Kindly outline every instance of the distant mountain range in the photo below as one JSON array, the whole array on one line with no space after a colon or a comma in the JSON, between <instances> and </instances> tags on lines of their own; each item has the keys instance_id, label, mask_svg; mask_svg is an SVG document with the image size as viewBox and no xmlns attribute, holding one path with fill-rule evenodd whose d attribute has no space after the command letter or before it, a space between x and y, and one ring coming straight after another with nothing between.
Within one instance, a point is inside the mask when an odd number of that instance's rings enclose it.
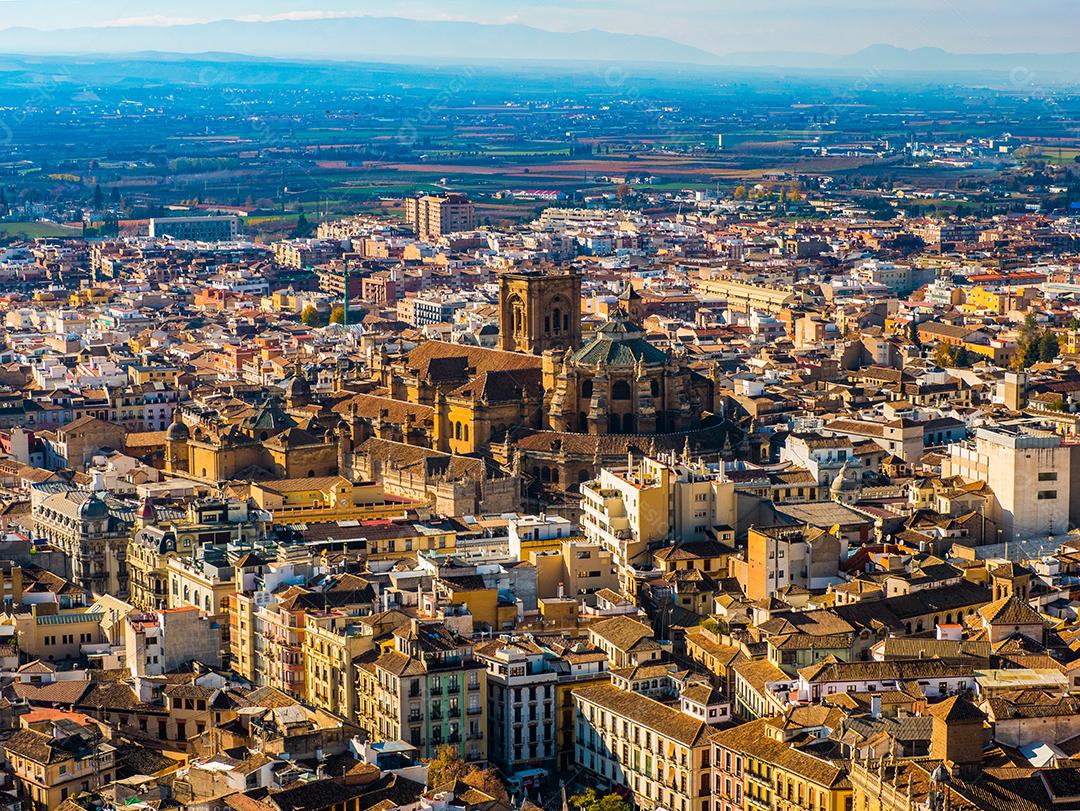
<instances>
[{"instance_id":1,"label":"distant mountain range","mask_svg":"<svg viewBox=\"0 0 1080 811\"><path fill-rule=\"evenodd\" d=\"M0 54L45 55L111 55L153 52L189 55L209 53L326 61L447 60L453 61L518 60L553 62L615 62L625 64L661 63L706 66L812 69L877 74L889 72L991 72L1013 76L1016 86L1050 75L1070 81L1080 79L1080 53L1038 54L960 54L936 48L905 49L879 43L850 55L780 52L713 53L660 37L600 31L554 32L523 25L419 20L391 17L362 16L337 19L285 20L267 22L229 21L170 26L88 27L53 30L14 28L0 30Z\"/></svg>"},{"instance_id":2,"label":"distant mountain range","mask_svg":"<svg viewBox=\"0 0 1080 811\"><path fill-rule=\"evenodd\" d=\"M23 27L0 30L0 52L15 54L121 54L150 51L184 53L223 52L277 58L362 61L380 59L607 61L718 64L717 55L660 37L618 34L597 30L568 33L553 32L516 24L496 25L467 22L427 21L388 17L355 17L336 19L259 22L225 21L164 27L140 27L76 28L46 31Z\"/></svg>"}]
</instances>

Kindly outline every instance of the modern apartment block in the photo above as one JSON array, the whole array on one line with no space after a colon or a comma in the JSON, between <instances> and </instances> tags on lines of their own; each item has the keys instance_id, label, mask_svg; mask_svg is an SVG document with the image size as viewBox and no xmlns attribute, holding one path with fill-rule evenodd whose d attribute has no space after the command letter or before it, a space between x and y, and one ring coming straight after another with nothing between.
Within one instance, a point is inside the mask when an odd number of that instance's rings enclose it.
<instances>
[{"instance_id":1,"label":"modern apartment block","mask_svg":"<svg viewBox=\"0 0 1080 811\"><path fill-rule=\"evenodd\" d=\"M149 223L149 238L169 237L179 240L190 240L207 242L235 240L239 234L240 220L235 216L191 216L185 217L152 218Z\"/></svg>"},{"instance_id":2,"label":"modern apartment block","mask_svg":"<svg viewBox=\"0 0 1080 811\"><path fill-rule=\"evenodd\" d=\"M632 599L636 596L638 573L652 571L651 549L682 542L705 540L715 527L735 525L735 499L734 484L726 480L722 472L700 464L690 464L673 459L665 460L629 457L626 469L601 469L599 478L581 485L582 505L581 527L585 537L610 552L626 595Z\"/></svg>"},{"instance_id":3,"label":"modern apartment block","mask_svg":"<svg viewBox=\"0 0 1080 811\"><path fill-rule=\"evenodd\" d=\"M447 194L443 195L426 195L404 199L406 220L420 239L426 241L435 240L446 234L470 230L476 227L476 218L475 205L464 194Z\"/></svg>"}]
</instances>

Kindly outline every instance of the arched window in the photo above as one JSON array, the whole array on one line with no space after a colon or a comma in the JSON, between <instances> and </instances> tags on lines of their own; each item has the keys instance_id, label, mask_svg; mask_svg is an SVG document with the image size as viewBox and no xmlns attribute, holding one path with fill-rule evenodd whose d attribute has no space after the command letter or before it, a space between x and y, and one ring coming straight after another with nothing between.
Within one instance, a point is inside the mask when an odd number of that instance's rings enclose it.
<instances>
[{"instance_id":1,"label":"arched window","mask_svg":"<svg viewBox=\"0 0 1080 811\"><path fill-rule=\"evenodd\" d=\"M462 439L462 423L458 422L454 424L454 433L455 439L459 440Z\"/></svg>"},{"instance_id":2,"label":"arched window","mask_svg":"<svg viewBox=\"0 0 1080 811\"><path fill-rule=\"evenodd\" d=\"M466 423L463 427L463 441L469 441L469 427Z\"/></svg>"},{"instance_id":3,"label":"arched window","mask_svg":"<svg viewBox=\"0 0 1080 811\"><path fill-rule=\"evenodd\" d=\"M562 318L560 309L556 307L553 312L552 317L555 335L561 333Z\"/></svg>"},{"instance_id":4,"label":"arched window","mask_svg":"<svg viewBox=\"0 0 1080 811\"><path fill-rule=\"evenodd\" d=\"M552 329L551 328L551 316L545 316L545 322L544 320L545 328L545 334L551 334Z\"/></svg>"},{"instance_id":5,"label":"arched window","mask_svg":"<svg viewBox=\"0 0 1080 811\"><path fill-rule=\"evenodd\" d=\"M587 414L584 412L579 412L578 417L578 432L583 433L588 433L588 425Z\"/></svg>"},{"instance_id":6,"label":"arched window","mask_svg":"<svg viewBox=\"0 0 1080 811\"><path fill-rule=\"evenodd\" d=\"M581 395L583 399L588 399L592 397L593 391L593 383L591 379L583 381L581 388Z\"/></svg>"},{"instance_id":7,"label":"arched window","mask_svg":"<svg viewBox=\"0 0 1080 811\"><path fill-rule=\"evenodd\" d=\"M660 396L660 391L659 382L654 379L650 383L651 396L656 397Z\"/></svg>"},{"instance_id":8,"label":"arched window","mask_svg":"<svg viewBox=\"0 0 1080 811\"><path fill-rule=\"evenodd\" d=\"M315 477L315 472L313 469L309 469L308 473L307 471L307 475L310 479Z\"/></svg>"},{"instance_id":9,"label":"arched window","mask_svg":"<svg viewBox=\"0 0 1080 811\"><path fill-rule=\"evenodd\" d=\"M618 380L612 385L611 396L613 401L626 401L631 399L631 391L629 383L624 380Z\"/></svg>"},{"instance_id":10,"label":"arched window","mask_svg":"<svg viewBox=\"0 0 1080 811\"><path fill-rule=\"evenodd\" d=\"M635 418L633 414L626 414L623 418L623 432L627 434L632 434L635 430Z\"/></svg>"},{"instance_id":11,"label":"arched window","mask_svg":"<svg viewBox=\"0 0 1080 811\"><path fill-rule=\"evenodd\" d=\"M521 334L524 330L524 304L522 300L519 296L515 295L510 298L508 302L510 324L508 325L514 334Z\"/></svg>"},{"instance_id":12,"label":"arched window","mask_svg":"<svg viewBox=\"0 0 1080 811\"><path fill-rule=\"evenodd\" d=\"M619 415L615 414L610 414L608 420L608 432L612 434L619 434L621 427L621 421Z\"/></svg>"}]
</instances>

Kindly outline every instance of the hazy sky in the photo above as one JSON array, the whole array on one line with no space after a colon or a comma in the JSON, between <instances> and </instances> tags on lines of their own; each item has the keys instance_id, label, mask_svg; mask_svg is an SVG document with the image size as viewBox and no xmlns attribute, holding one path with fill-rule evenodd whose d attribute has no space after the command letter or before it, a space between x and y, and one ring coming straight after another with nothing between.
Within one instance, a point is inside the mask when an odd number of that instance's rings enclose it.
<instances>
[{"instance_id":1,"label":"hazy sky","mask_svg":"<svg viewBox=\"0 0 1080 811\"><path fill-rule=\"evenodd\" d=\"M881 41L905 47L934 46L957 52L1053 52L1078 50L1076 35L1080 28L1080 0L909 0L886 3L876 0L441 0L169 0L0 0L0 27L62 28L89 25L170 25L226 18L262 19L349 16L362 14L499 23L516 22L552 30L601 29L611 31L661 35L721 54L744 51L819 51L847 53Z\"/></svg>"}]
</instances>

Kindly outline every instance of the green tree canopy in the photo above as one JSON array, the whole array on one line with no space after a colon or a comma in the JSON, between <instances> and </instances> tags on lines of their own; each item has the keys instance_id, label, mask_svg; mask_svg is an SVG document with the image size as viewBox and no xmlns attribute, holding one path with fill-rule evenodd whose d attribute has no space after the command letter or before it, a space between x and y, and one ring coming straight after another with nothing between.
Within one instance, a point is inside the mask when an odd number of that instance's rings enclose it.
<instances>
[{"instance_id":1,"label":"green tree canopy","mask_svg":"<svg viewBox=\"0 0 1080 811\"><path fill-rule=\"evenodd\" d=\"M1058 336L1052 331L1048 330L1042 334L1038 344L1039 360L1043 362L1048 362L1054 360L1059 355L1060 349Z\"/></svg>"},{"instance_id":2,"label":"green tree canopy","mask_svg":"<svg viewBox=\"0 0 1080 811\"><path fill-rule=\"evenodd\" d=\"M444 745L437 749L434 757L428 763L428 775L427 782L429 787L440 786L463 778L468 772L470 767L461 756L457 749L449 745Z\"/></svg>"},{"instance_id":3,"label":"green tree canopy","mask_svg":"<svg viewBox=\"0 0 1080 811\"><path fill-rule=\"evenodd\" d=\"M612 793L601 795L593 788L589 788L583 793L572 796L569 800L569 805L577 811L632 811L630 804L623 798L617 794Z\"/></svg>"}]
</instances>

